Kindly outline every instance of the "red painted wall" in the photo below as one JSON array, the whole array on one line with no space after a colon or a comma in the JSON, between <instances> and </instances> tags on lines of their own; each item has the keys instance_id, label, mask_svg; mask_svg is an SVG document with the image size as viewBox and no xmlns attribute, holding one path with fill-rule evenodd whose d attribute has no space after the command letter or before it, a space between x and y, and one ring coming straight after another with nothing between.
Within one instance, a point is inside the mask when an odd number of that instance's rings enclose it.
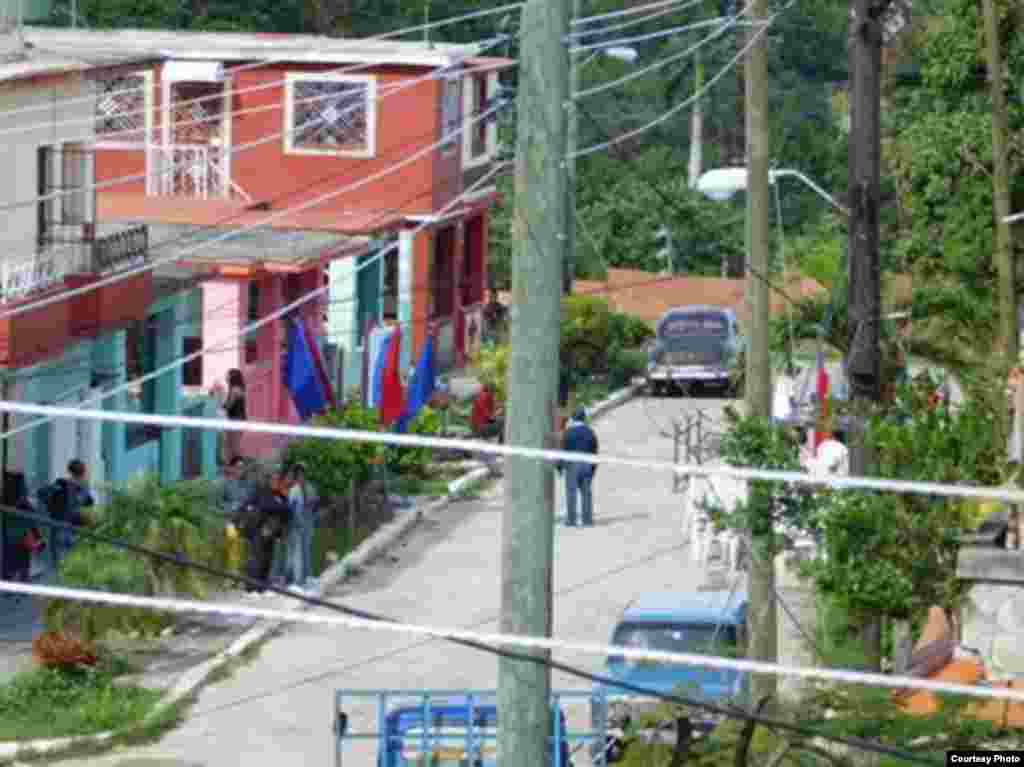
<instances>
[{"instance_id":1,"label":"red painted wall","mask_svg":"<svg viewBox=\"0 0 1024 767\"><path fill-rule=\"evenodd\" d=\"M428 74L430 70L422 67L386 66L352 71L352 75L369 75L377 78L376 153L373 159L285 154L284 135L231 155L231 178L256 200L277 199L294 190L278 207L292 206L355 183L407 158L440 139L443 83L433 78L387 96L389 89ZM317 210L380 210L382 214L397 211L410 215L424 215L436 210L462 191L461 142L456 136L453 152L434 151L390 174L317 206ZM247 89L284 79L286 73L338 70L336 65L281 65L240 72L233 77L231 110L248 112L232 117L231 142L234 148L288 130L284 123L284 84L253 91ZM142 174L146 168L143 150L97 150L96 179L101 182L122 176ZM160 75L154 78L154 143L160 143ZM114 193L145 193L143 181L107 188Z\"/></svg>"}]
</instances>

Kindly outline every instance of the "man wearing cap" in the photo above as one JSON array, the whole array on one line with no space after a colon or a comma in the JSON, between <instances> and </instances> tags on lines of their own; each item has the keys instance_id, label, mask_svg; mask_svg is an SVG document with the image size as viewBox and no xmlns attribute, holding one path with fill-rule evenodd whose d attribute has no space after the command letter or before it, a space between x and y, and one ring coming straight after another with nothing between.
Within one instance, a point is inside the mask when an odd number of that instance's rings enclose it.
<instances>
[{"instance_id":1,"label":"man wearing cap","mask_svg":"<svg viewBox=\"0 0 1024 767\"><path fill-rule=\"evenodd\" d=\"M597 468L596 464L581 462L559 462L558 470L565 470L566 488L566 522L569 527L576 527L576 509L577 491L581 498L581 521L583 527L593 527L593 509L592 486L593 478ZM595 456L599 450L598 436L586 421L586 411L582 408L578 408L567 425L563 440L563 450L568 452L588 453Z\"/></svg>"}]
</instances>

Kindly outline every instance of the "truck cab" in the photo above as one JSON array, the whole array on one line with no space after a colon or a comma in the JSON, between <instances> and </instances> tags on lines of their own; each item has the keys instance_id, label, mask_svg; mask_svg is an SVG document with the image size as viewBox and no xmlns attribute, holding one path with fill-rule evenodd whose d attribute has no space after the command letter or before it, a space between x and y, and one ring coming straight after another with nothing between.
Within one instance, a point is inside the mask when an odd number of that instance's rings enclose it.
<instances>
[{"instance_id":1,"label":"truck cab","mask_svg":"<svg viewBox=\"0 0 1024 767\"><path fill-rule=\"evenodd\" d=\"M744 589L710 591L651 593L639 597L626 608L612 633L611 644L621 647L713 656L742 657L746 648L746 631L747 595ZM749 695L749 678L745 672L630 659L617 654L607 657L605 677L660 694L672 693L709 703L744 702ZM611 701L627 703L626 711L630 710L630 702L641 702L644 696L636 691L600 684L602 696ZM691 718L698 730L709 732L719 719L698 708ZM613 727L618 723L614 713L608 723ZM623 707L615 706L621 714Z\"/></svg>"}]
</instances>

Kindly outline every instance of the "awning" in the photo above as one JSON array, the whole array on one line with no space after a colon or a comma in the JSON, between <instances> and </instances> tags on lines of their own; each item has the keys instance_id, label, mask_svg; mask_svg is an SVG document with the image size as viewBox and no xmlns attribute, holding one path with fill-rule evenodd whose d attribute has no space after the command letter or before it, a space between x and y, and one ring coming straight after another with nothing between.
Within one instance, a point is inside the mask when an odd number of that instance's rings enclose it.
<instances>
[{"instance_id":1,"label":"awning","mask_svg":"<svg viewBox=\"0 0 1024 767\"><path fill-rule=\"evenodd\" d=\"M201 61L172 61L164 62L162 73L163 80L167 82L222 82L224 78L224 67L221 62Z\"/></svg>"}]
</instances>

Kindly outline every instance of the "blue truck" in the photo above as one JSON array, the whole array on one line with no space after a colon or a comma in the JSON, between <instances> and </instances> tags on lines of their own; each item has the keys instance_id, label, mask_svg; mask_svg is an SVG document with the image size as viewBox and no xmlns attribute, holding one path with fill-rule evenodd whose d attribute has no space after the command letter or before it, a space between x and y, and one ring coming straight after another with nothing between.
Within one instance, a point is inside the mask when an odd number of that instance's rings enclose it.
<instances>
[{"instance_id":1,"label":"blue truck","mask_svg":"<svg viewBox=\"0 0 1024 767\"><path fill-rule=\"evenodd\" d=\"M344 767L346 746L350 751L357 741L373 743L375 753L371 762L378 767L498 767L498 716L495 690L458 690L342 690L337 692L335 719L336 767ZM572 767L573 753L586 746L601 753L608 736L601 725L589 731L573 731L568 728L565 709L567 705L582 703L593 707L593 694L583 692L553 692L551 705L553 737L548 764L541 767ZM358 730L353 723L359 710L375 722L373 729ZM370 767L365 755L363 760L356 760L357 767Z\"/></svg>"},{"instance_id":2,"label":"blue truck","mask_svg":"<svg viewBox=\"0 0 1024 767\"><path fill-rule=\"evenodd\" d=\"M644 594L628 605L613 631L611 645L679 653L734 657L745 652L748 597L744 588L689 592L661 592ZM746 703L749 699L749 675L743 672L629 659L613 654L606 661L605 677L660 694L672 694L711 704ZM609 709L596 712L594 721L600 721L607 727L613 755L621 751L621 737L628 724L660 703L658 699L613 684L601 683L594 687L595 699L605 702ZM698 735L706 735L720 720L720 716L696 707L689 715Z\"/></svg>"}]
</instances>

